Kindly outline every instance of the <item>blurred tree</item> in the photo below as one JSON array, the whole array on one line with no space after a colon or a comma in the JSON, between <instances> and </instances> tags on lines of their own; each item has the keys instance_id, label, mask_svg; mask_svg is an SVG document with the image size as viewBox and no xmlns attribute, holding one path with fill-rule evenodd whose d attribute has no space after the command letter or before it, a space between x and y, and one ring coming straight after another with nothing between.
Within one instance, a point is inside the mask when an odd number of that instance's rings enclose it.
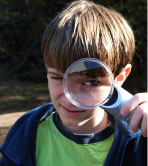
<instances>
[{"instance_id":1,"label":"blurred tree","mask_svg":"<svg viewBox=\"0 0 148 166\"><path fill-rule=\"evenodd\" d=\"M40 49L41 41L44 30L49 21L59 12L72 0L33 0L21 0L21 4L19 0L0 0L0 64L0 80L11 79L18 79L32 81L45 81L46 77L43 60ZM146 49L147 45L146 39L147 29L146 31L147 20L146 16L147 12L147 4L146 0L123 0L112 0L108 1L100 0L93 0L107 7L112 8L122 13L123 15L129 22L131 24L135 34L136 44L136 51L134 59L134 64L133 71L124 86L132 92L145 91L147 83L146 77L147 73L146 66L147 53ZM132 82L134 77L134 83Z\"/></svg>"}]
</instances>

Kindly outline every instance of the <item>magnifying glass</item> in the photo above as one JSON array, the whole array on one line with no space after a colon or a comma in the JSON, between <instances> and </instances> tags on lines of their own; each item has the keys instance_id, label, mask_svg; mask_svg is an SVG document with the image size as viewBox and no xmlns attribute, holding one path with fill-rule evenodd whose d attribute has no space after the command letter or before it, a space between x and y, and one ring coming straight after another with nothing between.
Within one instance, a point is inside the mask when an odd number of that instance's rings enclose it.
<instances>
[{"instance_id":1,"label":"magnifying glass","mask_svg":"<svg viewBox=\"0 0 148 166\"><path fill-rule=\"evenodd\" d=\"M64 88L64 92L69 101L76 106L83 109L88 109L90 110L99 107L103 108L106 112L108 112L118 119L124 120L128 123L130 123L130 120L132 115L134 111L132 111L127 115L129 116L121 116L120 111L121 107L132 97L132 95L121 87L117 87L114 82L114 78L112 73L109 67L103 62L95 58L82 58L72 63L66 71L64 75L63 84Z\"/></svg>"}]
</instances>

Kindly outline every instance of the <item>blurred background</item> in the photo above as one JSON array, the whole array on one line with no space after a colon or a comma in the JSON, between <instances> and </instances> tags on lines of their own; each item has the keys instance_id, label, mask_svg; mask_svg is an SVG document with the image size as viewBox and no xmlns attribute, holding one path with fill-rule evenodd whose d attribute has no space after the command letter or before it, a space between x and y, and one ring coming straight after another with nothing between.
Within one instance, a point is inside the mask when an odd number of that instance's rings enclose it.
<instances>
[{"instance_id":1,"label":"blurred background","mask_svg":"<svg viewBox=\"0 0 148 166\"><path fill-rule=\"evenodd\" d=\"M42 105L50 101L47 84L46 76L46 72L44 67L43 58L41 54L41 48L40 50L42 36L45 29L49 21L63 9L71 0L0 0L0 114L8 112L14 112L25 111L32 108L37 106ZM123 86L129 91L133 94L137 92L142 92L147 90L147 0L95 0L93 1L103 5L107 7L112 8L116 10L121 13L127 19L131 26L134 32L136 41L136 49L134 58L133 63L133 67L132 72L126 82Z\"/></svg>"}]
</instances>

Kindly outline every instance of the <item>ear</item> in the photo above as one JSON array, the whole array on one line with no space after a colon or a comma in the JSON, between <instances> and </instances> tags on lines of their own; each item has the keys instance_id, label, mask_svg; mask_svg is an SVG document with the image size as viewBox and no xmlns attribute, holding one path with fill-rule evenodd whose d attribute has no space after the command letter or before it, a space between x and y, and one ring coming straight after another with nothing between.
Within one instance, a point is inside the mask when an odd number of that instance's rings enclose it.
<instances>
[{"instance_id":1,"label":"ear","mask_svg":"<svg viewBox=\"0 0 148 166\"><path fill-rule=\"evenodd\" d=\"M130 73L131 71L131 64L127 64L116 77L115 80L115 84L120 85L118 86L122 86L122 85Z\"/></svg>"}]
</instances>

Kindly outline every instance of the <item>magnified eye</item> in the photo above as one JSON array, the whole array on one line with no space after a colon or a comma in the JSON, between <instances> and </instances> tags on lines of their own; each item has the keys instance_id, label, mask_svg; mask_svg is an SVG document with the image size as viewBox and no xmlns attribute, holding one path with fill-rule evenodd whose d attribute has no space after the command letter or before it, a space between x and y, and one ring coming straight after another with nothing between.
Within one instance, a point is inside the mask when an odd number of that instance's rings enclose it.
<instances>
[{"instance_id":1,"label":"magnified eye","mask_svg":"<svg viewBox=\"0 0 148 166\"><path fill-rule=\"evenodd\" d=\"M91 80L87 82L86 81L85 85L92 86L97 86L101 83L99 81Z\"/></svg>"}]
</instances>

